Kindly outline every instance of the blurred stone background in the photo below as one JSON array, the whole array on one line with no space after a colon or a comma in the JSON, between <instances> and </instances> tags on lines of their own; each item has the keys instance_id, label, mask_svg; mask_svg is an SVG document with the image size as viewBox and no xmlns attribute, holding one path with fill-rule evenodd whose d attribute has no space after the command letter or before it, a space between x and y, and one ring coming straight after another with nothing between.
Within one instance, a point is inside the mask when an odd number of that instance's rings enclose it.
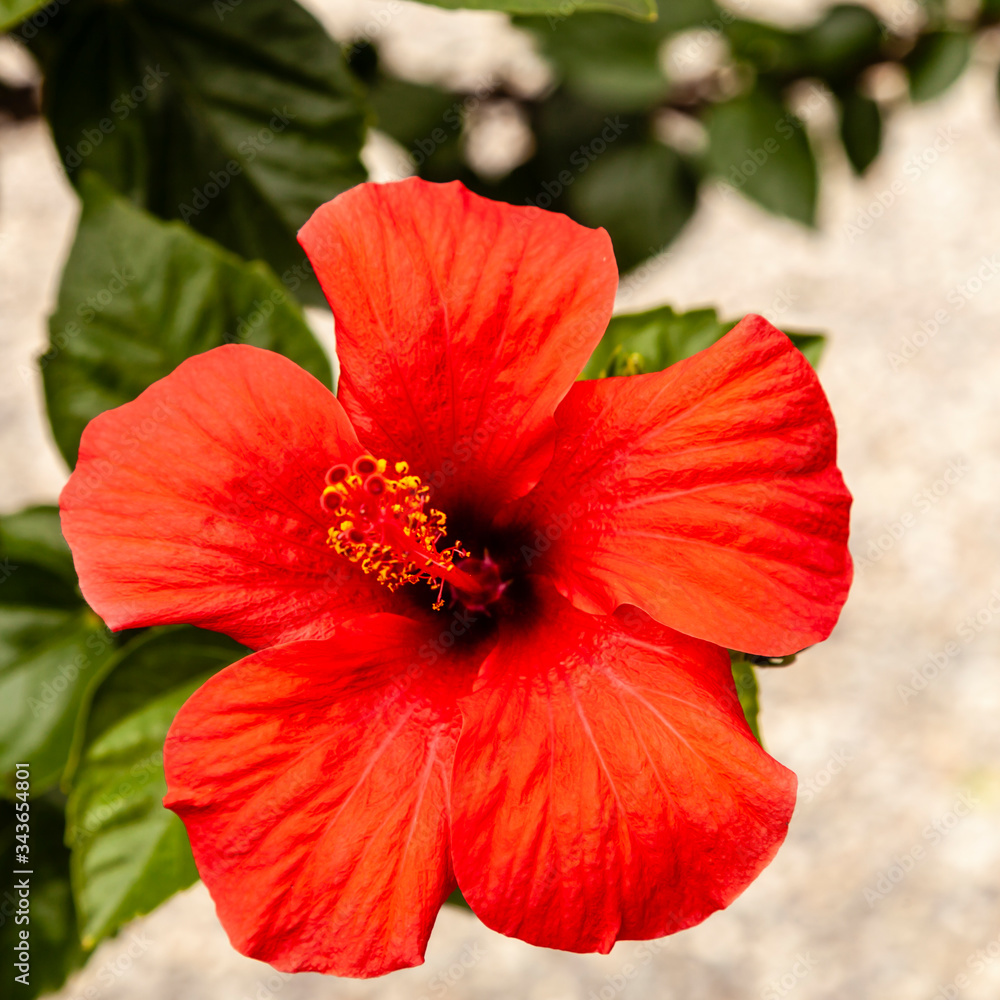
<instances>
[{"instance_id":1,"label":"blurred stone background","mask_svg":"<svg viewBox=\"0 0 1000 1000\"><path fill-rule=\"evenodd\" d=\"M839 423L841 464L855 499L852 545L858 564L857 580L837 631L788 669L762 672L763 732L770 752L800 775L800 797L787 842L769 869L738 901L700 926L658 943L620 943L609 956L581 956L541 950L491 933L466 912L445 907L433 934L425 965L367 983L279 973L232 951L199 884L104 944L58 996L94 1000L241 1000L345 998L516 998L520 1000L727 1000L731 998L993 1000L1000 995L1000 144L997 72L1000 38L984 38L972 68L943 99L893 116L883 157L861 182L829 151L824 164L821 223L816 233L771 217L725 187L704 188L696 219L670 250L624 283L621 307L630 311L666 302L683 308L715 303L726 316L759 311L779 325L827 331L831 339L820 373ZM39 383L30 363L46 344L46 325L78 210L43 123L0 127L0 511L55 499L67 473L47 432ZM396 0L313 0L306 4L345 40L380 9L392 12L378 39L384 59L416 79L470 79L494 72L528 90L546 85L546 70L525 40L498 15L437 11ZM743 12L799 20L818 6L801 0L748 1ZM373 177L394 177L399 152L376 138L369 151ZM6 75L32 72L8 44L0 53ZM811 107L808 124L821 145L831 112ZM509 127L484 138L484 148L520 141ZM909 9L903 1L878 5L883 17Z\"/></svg>"}]
</instances>

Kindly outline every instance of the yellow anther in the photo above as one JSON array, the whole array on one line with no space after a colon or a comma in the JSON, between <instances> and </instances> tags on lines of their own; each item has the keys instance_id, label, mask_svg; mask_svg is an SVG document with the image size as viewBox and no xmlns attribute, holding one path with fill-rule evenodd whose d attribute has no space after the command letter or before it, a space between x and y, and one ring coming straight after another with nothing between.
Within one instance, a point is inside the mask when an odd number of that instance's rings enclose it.
<instances>
[{"instance_id":1,"label":"yellow anther","mask_svg":"<svg viewBox=\"0 0 1000 1000\"><path fill-rule=\"evenodd\" d=\"M446 517L441 511L426 507L430 491L418 476L412 475L406 462L394 462L395 478L386 477L387 461L362 454L350 468L340 464L329 471L322 497L323 508L336 514L350 514L329 530L329 543L333 549L392 590L404 584L423 580L441 585L443 578L454 579L454 561L468 556L458 543L439 551L436 547L446 531ZM443 606L440 595L436 607Z\"/></svg>"}]
</instances>

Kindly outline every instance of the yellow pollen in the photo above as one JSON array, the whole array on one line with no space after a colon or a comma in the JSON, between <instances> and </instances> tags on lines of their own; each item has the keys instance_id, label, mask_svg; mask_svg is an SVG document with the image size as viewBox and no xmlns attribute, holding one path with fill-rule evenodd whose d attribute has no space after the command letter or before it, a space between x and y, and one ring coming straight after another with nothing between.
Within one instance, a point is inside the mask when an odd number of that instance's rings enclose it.
<instances>
[{"instance_id":1,"label":"yellow pollen","mask_svg":"<svg viewBox=\"0 0 1000 1000\"><path fill-rule=\"evenodd\" d=\"M362 454L351 466L337 465L328 471L320 504L336 519L329 531L329 543L336 553L359 565L362 570L393 591L405 584L425 581L440 588L435 609L443 607L442 593L444 581L466 586L465 575L455 567L455 562L468 556L459 543L438 550L437 545L446 534L446 517L441 511L427 506L430 490L418 476L411 474L406 462L395 462L390 474L386 460Z\"/></svg>"}]
</instances>

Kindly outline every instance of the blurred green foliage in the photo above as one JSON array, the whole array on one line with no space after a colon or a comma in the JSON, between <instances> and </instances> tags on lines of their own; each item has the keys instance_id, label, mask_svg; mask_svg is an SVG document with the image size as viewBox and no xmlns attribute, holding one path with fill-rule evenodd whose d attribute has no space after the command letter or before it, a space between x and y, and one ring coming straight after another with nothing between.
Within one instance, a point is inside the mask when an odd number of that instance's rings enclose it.
<instances>
[{"instance_id":1,"label":"blurred green foliage","mask_svg":"<svg viewBox=\"0 0 1000 1000\"><path fill-rule=\"evenodd\" d=\"M652 0L420 0L423 2L450 9L498 10L517 15L550 14L565 16L580 11L609 11L642 21L651 21L657 18L657 4Z\"/></svg>"},{"instance_id":2,"label":"blurred green foliage","mask_svg":"<svg viewBox=\"0 0 1000 1000\"><path fill-rule=\"evenodd\" d=\"M0 31L4 31L18 24L45 4L46 0L0 0Z\"/></svg>"},{"instance_id":3,"label":"blurred green foliage","mask_svg":"<svg viewBox=\"0 0 1000 1000\"><path fill-rule=\"evenodd\" d=\"M913 100L925 101L947 90L967 65L976 33L1000 18L989 4L966 21L950 20L936 4L929 4L924 22L884 24L866 6L833 4L812 24L794 30L749 20L710 0L682 0L661 6L657 22L643 23L605 13L574 12L513 19L531 34L553 71L553 84L541 94L525 97L497 80L484 91L452 91L398 79L381 67L374 47L363 38L351 50L351 65L368 86L375 126L399 142L407 168L431 180L459 179L485 196L562 211L588 225L601 225L609 231L623 271L660 252L676 237L694 212L697 185L707 183L734 189L769 211L814 226L821 177L815 139L804 116L831 100L839 118L838 135L849 164L861 175L878 159L886 120L893 108L874 99L873 73L895 63L909 80ZM469 138L489 107L513 103L530 133L530 153L501 175L477 171L466 154Z\"/></svg>"},{"instance_id":4,"label":"blurred green foliage","mask_svg":"<svg viewBox=\"0 0 1000 1000\"><path fill-rule=\"evenodd\" d=\"M295 0L0 0L0 26L36 56L44 79L39 104L84 207L50 326L50 347L37 361L55 440L71 466L86 421L132 398L193 354L235 339L282 352L330 384L330 364L303 319L302 306L322 299L294 234L318 205L366 177L360 153L372 126L397 142L404 169L436 181L459 180L485 196L559 211L609 231L623 272L656 255L682 232L695 210L699 185L712 184L804 225L814 225L822 168L807 112L829 100L837 110L842 150L858 175L876 164L894 104L879 101L872 77L890 63L908 82L912 101L930 101L947 90L968 66L978 32L1000 22L1000 0L987 0L960 18L939 0L926 0L920 18L883 24L865 6L838 3L798 29L757 22L711 0L614 0L434 0L438 6L504 10L531 39L551 69L551 85L529 96L498 77L467 91L398 78L379 57L379 30L337 43ZM183 626L110 633L83 601L54 507L39 507L0 518L0 791L14 797L13 765L29 759L32 771L33 947L35 976L24 997L57 987L97 943L196 878L183 826L163 805L162 740L176 710L195 686L245 653L226 638ZM582 377L656 371L711 345L732 326L709 307L684 313L665 307L614 318ZM471 138L497 108L515 114L528 136L519 155L501 168L476 165ZM749 724L758 738L755 666L776 664L733 652L734 681ZM35 107L21 90L2 85L0 108L21 119ZM0 846L9 858L16 838L12 805L1 801ZM821 334L789 333L813 365L825 344ZM0 921L0 941L12 951L14 923Z\"/></svg>"}]
</instances>

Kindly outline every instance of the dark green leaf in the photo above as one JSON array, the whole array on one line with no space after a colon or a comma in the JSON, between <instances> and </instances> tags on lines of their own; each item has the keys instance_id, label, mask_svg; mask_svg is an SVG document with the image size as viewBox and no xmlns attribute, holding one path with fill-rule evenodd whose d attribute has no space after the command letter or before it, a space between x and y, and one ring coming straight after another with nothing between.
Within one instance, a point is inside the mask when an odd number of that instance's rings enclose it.
<instances>
[{"instance_id":1,"label":"dark green leaf","mask_svg":"<svg viewBox=\"0 0 1000 1000\"><path fill-rule=\"evenodd\" d=\"M149 702L196 679L217 672L248 653L246 648L226 636L189 626L163 626L141 632L143 642L130 645L113 672L102 684L94 696L87 720L84 743L89 745L126 716L138 711Z\"/></svg>"},{"instance_id":2,"label":"dark green leaf","mask_svg":"<svg viewBox=\"0 0 1000 1000\"><path fill-rule=\"evenodd\" d=\"M571 93L595 106L618 111L640 110L655 104L666 95L669 84L659 65L660 32L654 28L627 22L603 14L577 19L555 31L536 25L535 32L545 52L553 61Z\"/></svg>"},{"instance_id":3,"label":"dark green leaf","mask_svg":"<svg viewBox=\"0 0 1000 1000\"><path fill-rule=\"evenodd\" d=\"M460 889L456 888L446 900L448 904L471 911L471 908L466 900Z\"/></svg>"},{"instance_id":4,"label":"dark green leaf","mask_svg":"<svg viewBox=\"0 0 1000 1000\"><path fill-rule=\"evenodd\" d=\"M643 114L607 113L576 97L567 88L562 88L531 109L531 125L536 137L537 154L524 170L531 174L531 189L525 192L526 198L512 199L522 203L526 200L534 202L542 192L552 193L553 188L566 181L565 170L572 176L565 186L566 190L612 148L628 144L640 144L646 140L648 129L647 116ZM540 200L539 207L545 207Z\"/></svg>"},{"instance_id":5,"label":"dark green leaf","mask_svg":"<svg viewBox=\"0 0 1000 1000\"><path fill-rule=\"evenodd\" d=\"M841 136L849 161L857 174L862 174L878 155L881 146L882 132L882 119L878 104L870 98L853 90L841 96Z\"/></svg>"},{"instance_id":6,"label":"dark green leaf","mask_svg":"<svg viewBox=\"0 0 1000 1000\"><path fill-rule=\"evenodd\" d=\"M659 143L651 142L641 145L614 147L599 155L568 191L573 217L589 226L606 228L611 237L619 269L625 271L660 250L678 234L694 211L696 182L690 170L675 151Z\"/></svg>"},{"instance_id":7,"label":"dark green leaf","mask_svg":"<svg viewBox=\"0 0 1000 1000\"><path fill-rule=\"evenodd\" d=\"M0 783L0 793L9 797L13 786L13 769L18 762L31 762L33 790L40 792L54 785L59 779L70 753L75 729L90 686L113 665L114 645L104 624L88 609L74 611L6 606L0 608Z\"/></svg>"},{"instance_id":8,"label":"dark green leaf","mask_svg":"<svg viewBox=\"0 0 1000 1000\"><path fill-rule=\"evenodd\" d=\"M810 225L814 225L818 183L816 162L802 123L796 116L786 110L778 100L763 90L757 89L746 96L718 105L709 112L707 122L710 140L708 164L711 171L770 211Z\"/></svg>"},{"instance_id":9,"label":"dark green leaf","mask_svg":"<svg viewBox=\"0 0 1000 1000\"><path fill-rule=\"evenodd\" d=\"M30 973L28 986L19 983L9 988L8 996L27 1000L58 989L71 971L81 965L86 955L79 941L70 883L69 852L64 843L65 818L61 808L45 799L35 799L30 804L30 906L30 925L16 925L10 904L14 897L8 891L0 908L0 949L3 953L5 982L9 983L18 972L13 968L16 942L20 940L19 931L28 929L30 948ZM0 802L0 850L8 879L14 852L16 829L16 816L12 803Z\"/></svg>"},{"instance_id":10,"label":"dark green leaf","mask_svg":"<svg viewBox=\"0 0 1000 1000\"><path fill-rule=\"evenodd\" d=\"M422 2L450 9L496 10L518 15L547 15L555 24L568 18L577 11L608 11L641 21L654 21L657 16L657 5L655 0L422 0Z\"/></svg>"},{"instance_id":11,"label":"dark green leaf","mask_svg":"<svg viewBox=\"0 0 1000 1000\"><path fill-rule=\"evenodd\" d=\"M758 742L762 742L759 727L759 706L757 681L753 665L744 658L743 654L736 652L731 652L731 667L738 697L746 720L754 736Z\"/></svg>"},{"instance_id":12,"label":"dark green leaf","mask_svg":"<svg viewBox=\"0 0 1000 1000\"><path fill-rule=\"evenodd\" d=\"M909 75L911 99L916 102L927 101L941 94L959 78L968 63L971 53L971 37L966 33L948 30L929 33L922 36L904 62Z\"/></svg>"},{"instance_id":13,"label":"dark green leaf","mask_svg":"<svg viewBox=\"0 0 1000 1000\"><path fill-rule=\"evenodd\" d=\"M73 778L68 810L74 890L83 940L90 946L139 914L145 913L198 878L181 820L161 806L165 788L162 751L166 732L181 704L205 679L247 653L243 647L226 637L184 625L147 630L141 643L133 643L95 694L86 727L85 749Z\"/></svg>"},{"instance_id":14,"label":"dark green leaf","mask_svg":"<svg viewBox=\"0 0 1000 1000\"><path fill-rule=\"evenodd\" d=\"M862 68L878 60L882 39L881 23L870 10L860 6L843 4L831 7L818 23L802 34L803 64L807 71L830 81L853 79Z\"/></svg>"},{"instance_id":15,"label":"dark green leaf","mask_svg":"<svg viewBox=\"0 0 1000 1000\"><path fill-rule=\"evenodd\" d=\"M580 14L556 25L552 19L529 18L517 22L532 31L543 53L551 60L558 75L573 95L606 113L610 111L622 113L646 109L659 103L668 92L669 84L660 65L660 46L670 31L696 24L712 15L714 8L707 3L665 4L660 20L653 24L639 24L605 14Z\"/></svg>"},{"instance_id":16,"label":"dark green leaf","mask_svg":"<svg viewBox=\"0 0 1000 1000\"><path fill-rule=\"evenodd\" d=\"M65 580L74 583L76 579L71 552L61 533L58 507L53 506L39 506L0 518L0 551L14 564L29 561L44 567Z\"/></svg>"},{"instance_id":17,"label":"dark green leaf","mask_svg":"<svg viewBox=\"0 0 1000 1000\"><path fill-rule=\"evenodd\" d=\"M346 46L344 52L347 68L366 88L376 81L378 69L378 52L368 37L361 36Z\"/></svg>"},{"instance_id":18,"label":"dark green leaf","mask_svg":"<svg viewBox=\"0 0 1000 1000\"><path fill-rule=\"evenodd\" d=\"M642 141L648 130L645 116L607 113L579 100L562 87L541 102L527 104L526 108L536 143L534 155L526 162L502 177L482 178L464 162L460 140L461 113L465 107L476 107L478 95L453 95L446 112L438 121L439 132L423 132L430 142L410 139L411 162L418 166L421 176L434 181L460 180L479 195L514 204L531 204L544 209L572 214L575 210L569 202L572 187L611 149Z\"/></svg>"},{"instance_id":19,"label":"dark green leaf","mask_svg":"<svg viewBox=\"0 0 1000 1000\"><path fill-rule=\"evenodd\" d=\"M244 262L178 223L163 223L131 206L92 174L82 178L83 213L61 285L57 309L50 322L51 347L40 359L49 413L56 441L71 467L75 462L79 438L87 422L102 411L133 399L151 383L169 374L183 359L227 342L244 342L283 353L329 385L331 378L329 363L305 323L298 305L265 264Z\"/></svg>"},{"instance_id":20,"label":"dark green leaf","mask_svg":"<svg viewBox=\"0 0 1000 1000\"><path fill-rule=\"evenodd\" d=\"M47 0L0 0L0 31L6 31L18 24L34 11L44 6Z\"/></svg>"},{"instance_id":21,"label":"dark green leaf","mask_svg":"<svg viewBox=\"0 0 1000 1000\"><path fill-rule=\"evenodd\" d=\"M83 602L78 590L70 551L61 534L58 509L54 507L34 507L18 513L0 517L0 605L73 609L82 608Z\"/></svg>"},{"instance_id":22,"label":"dark green leaf","mask_svg":"<svg viewBox=\"0 0 1000 1000\"><path fill-rule=\"evenodd\" d=\"M76 772L68 806L68 838L72 848L72 880L83 943L89 948L136 916L150 911L175 892L192 884L198 877L183 823L161 803L167 788L163 774L163 743L168 729L178 709L204 678L195 678L167 692L110 726L88 747Z\"/></svg>"},{"instance_id":23,"label":"dark green leaf","mask_svg":"<svg viewBox=\"0 0 1000 1000\"><path fill-rule=\"evenodd\" d=\"M74 179L82 168L93 169L139 205L164 218L180 218L242 256L266 260L280 274L302 265L304 258L294 234L317 206L366 177L359 158L366 123L358 85L347 70L341 51L312 16L292 0L133 0L126 3L73 0L35 41L46 75L46 106L60 154Z\"/></svg>"},{"instance_id":24,"label":"dark green leaf","mask_svg":"<svg viewBox=\"0 0 1000 1000\"><path fill-rule=\"evenodd\" d=\"M430 139L433 132L438 129L456 132L462 127L461 102L457 95L436 88L380 75L370 93L370 102L376 117L375 123L379 129L386 133L410 150L421 140ZM455 112L446 120L445 116L450 111Z\"/></svg>"},{"instance_id":25,"label":"dark green leaf","mask_svg":"<svg viewBox=\"0 0 1000 1000\"><path fill-rule=\"evenodd\" d=\"M642 313L613 316L606 332L584 369L582 378L591 378L659 371L712 345L733 327L736 321L719 320L714 309L708 308L678 313L667 305ZM825 342L823 335L806 333L787 333L791 340L813 366L817 364Z\"/></svg>"},{"instance_id":26,"label":"dark green leaf","mask_svg":"<svg viewBox=\"0 0 1000 1000\"><path fill-rule=\"evenodd\" d=\"M804 53L800 35L768 24L742 20L735 20L727 27L726 36L733 58L738 61L750 63L759 74L771 75L781 79L790 78L802 73L804 65Z\"/></svg>"},{"instance_id":27,"label":"dark green leaf","mask_svg":"<svg viewBox=\"0 0 1000 1000\"><path fill-rule=\"evenodd\" d=\"M648 109L662 101L670 88L663 71L660 56L662 43L669 35L694 27L721 33L724 25L718 7L710 0L672 0L661 6L658 19L651 24L639 24L605 14L576 14L569 18L518 18L517 23L531 31L544 55L551 61L559 78L574 96L601 110L602 115L611 112L625 114Z\"/></svg>"},{"instance_id":28,"label":"dark green leaf","mask_svg":"<svg viewBox=\"0 0 1000 1000\"><path fill-rule=\"evenodd\" d=\"M0 518L0 794L9 796L13 788L13 769L18 762L31 763L33 793L42 793L58 781L71 751L74 735L91 687L112 664L115 643L101 621L86 606L78 592L69 551L59 532L58 510L40 507Z\"/></svg>"},{"instance_id":29,"label":"dark green leaf","mask_svg":"<svg viewBox=\"0 0 1000 1000\"><path fill-rule=\"evenodd\" d=\"M120 662L96 692L86 726L85 750L74 774L68 809L74 890L83 940L90 946L136 916L150 911L165 899L198 879L182 822L161 805L165 790L162 749L166 733L179 707L205 679L248 652L227 637L185 626L150 629L122 655Z\"/></svg>"}]
</instances>

